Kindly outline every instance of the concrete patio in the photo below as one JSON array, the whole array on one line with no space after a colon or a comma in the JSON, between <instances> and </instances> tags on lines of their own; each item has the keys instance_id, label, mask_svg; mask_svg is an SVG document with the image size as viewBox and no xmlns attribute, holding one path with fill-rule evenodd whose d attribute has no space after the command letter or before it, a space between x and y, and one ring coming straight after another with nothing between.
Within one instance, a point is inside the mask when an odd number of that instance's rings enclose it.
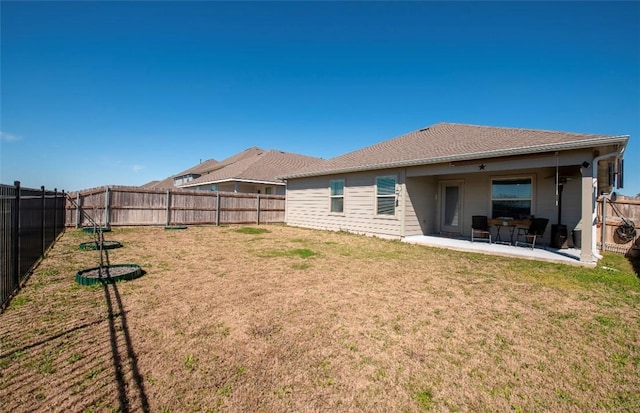
<instances>
[{"instance_id":1,"label":"concrete patio","mask_svg":"<svg viewBox=\"0 0 640 413\"><path fill-rule=\"evenodd\" d=\"M580 250L575 248L561 249L537 247L532 249L523 245L517 246L495 243L489 243L485 241L477 241L472 243L469 239L461 238L452 238L435 235L426 236L422 235L419 236L408 236L402 239L403 242L422 245L439 248L443 248L461 251L516 258L535 260L590 267L595 267L595 263L580 262Z\"/></svg>"}]
</instances>

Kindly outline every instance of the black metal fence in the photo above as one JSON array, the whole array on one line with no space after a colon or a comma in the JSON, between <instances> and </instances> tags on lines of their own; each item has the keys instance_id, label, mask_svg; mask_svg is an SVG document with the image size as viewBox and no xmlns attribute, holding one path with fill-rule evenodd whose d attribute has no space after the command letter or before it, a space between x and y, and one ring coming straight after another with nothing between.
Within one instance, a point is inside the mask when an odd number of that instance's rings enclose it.
<instances>
[{"instance_id":1,"label":"black metal fence","mask_svg":"<svg viewBox=\"0 0 640 413\"><path fill-rule=\"evenodd\" d=\"M65 225L65 193L54 190L20 188L20 182L16 181L13 186L0 184L0 309L4 309L13 293L19 289L22 283L64 229Z\"/></svg>"}]
</instances>

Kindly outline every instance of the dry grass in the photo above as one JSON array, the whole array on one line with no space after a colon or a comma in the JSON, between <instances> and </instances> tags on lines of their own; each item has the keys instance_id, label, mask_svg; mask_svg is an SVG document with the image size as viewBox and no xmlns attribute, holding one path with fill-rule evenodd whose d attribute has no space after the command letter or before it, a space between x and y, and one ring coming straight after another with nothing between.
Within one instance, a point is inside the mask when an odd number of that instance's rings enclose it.
<instances>
[{"instance_id":1,"label":"dry grass","mask_svg":"<svg viewBox=\"0 0 640 413\"><path fill-rule=\"evenodd\" d=\"M269 226L268 233L231 227L193 227L183 231L167 231L160 228L117 228L105 238L122 242L125 248L108 251L111 264L139 263L146 272L142 278L113 285L84 287L75 284L74 273L97 264L97 252L77 249L92 236L73 230L67 231L0 318L0 411L22 412L41 411L263 412L346 411L386 412L449 411L640 411L640 285L628 262L608 255L607 269L587 269L453 252L346 234Z\"/></svg>"}]
</instances>

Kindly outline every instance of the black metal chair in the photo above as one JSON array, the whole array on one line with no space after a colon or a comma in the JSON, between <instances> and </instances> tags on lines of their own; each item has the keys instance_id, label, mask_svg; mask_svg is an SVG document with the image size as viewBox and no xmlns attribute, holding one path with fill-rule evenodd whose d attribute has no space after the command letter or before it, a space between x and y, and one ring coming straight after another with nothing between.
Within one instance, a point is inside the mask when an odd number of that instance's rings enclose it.
<instances>
[{"instance_id":1,"label":"black metal chair","mask_svg":"<svg viewBox=\"0 0 640 413\"><path fill-rule=\"evenodd\" d=\"M533 218L529 227L527 228L518 228L518 231L515 245L517 246L521 243L531 246L531 249L534 249L537 241L544 236L545 231L549 221L549 219L545 218ZM520 243L520 239L524 239L524 241Z\"/></svg>"},{"instance_id":2,"label":"black metal chair","mask_svg":"<svg viewBox=\"0 0 640 413\"><path fill-rule=\"evenodd\" d=\"M476 236L480 236L480 240L491 242L491 234L489 229L488 220L487 216L480 216L476 215L472 217L472 221L471 242L473 242L477 239Z\"/></svg>"}]
</instances>

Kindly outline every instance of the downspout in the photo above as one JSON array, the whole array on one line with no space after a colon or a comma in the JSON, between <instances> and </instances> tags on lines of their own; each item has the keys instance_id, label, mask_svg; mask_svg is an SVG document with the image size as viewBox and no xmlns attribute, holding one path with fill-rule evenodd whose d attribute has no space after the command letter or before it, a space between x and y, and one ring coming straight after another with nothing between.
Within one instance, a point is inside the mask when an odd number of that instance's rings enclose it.
<instances>
[{"instance_id":1,"label":"downspout","mask_svg":"<svg viewBox=\"0 0 640 413\"><path fill-rule=\"evenodd\" d=\"M400 238L404 238L406 235L406 187L407 183L406 172L406 168L404 168L402 172L402 183L400 195L401 211L401 219Z\"/></svg>"},{"instance_id":2,"label":"downspout","mask_svg":"<svg viewBox=\"0 0 640 413\"><path fill-rule=\"evenodd\" d=\"M599 161L613 157L617 158L621 157L626 148L626 145L624 145L616 151L603 155L598 156L592 160L592 178L593 190L592 194L593 198L592 205L592 227L597 222L597 209L596 205L598 194L597 195L598 185L598 177L597 179L598 165ZM598 260L602 258L602 256L597 250L597 238L596 231L592 229L592 255ZM602 222L603 240L602 249L604 252L604 232L606 228L606 222ZM603 201L603 215L605 214L604 209L606 206L606 201Z\"/></svg>"}]
</instances>

